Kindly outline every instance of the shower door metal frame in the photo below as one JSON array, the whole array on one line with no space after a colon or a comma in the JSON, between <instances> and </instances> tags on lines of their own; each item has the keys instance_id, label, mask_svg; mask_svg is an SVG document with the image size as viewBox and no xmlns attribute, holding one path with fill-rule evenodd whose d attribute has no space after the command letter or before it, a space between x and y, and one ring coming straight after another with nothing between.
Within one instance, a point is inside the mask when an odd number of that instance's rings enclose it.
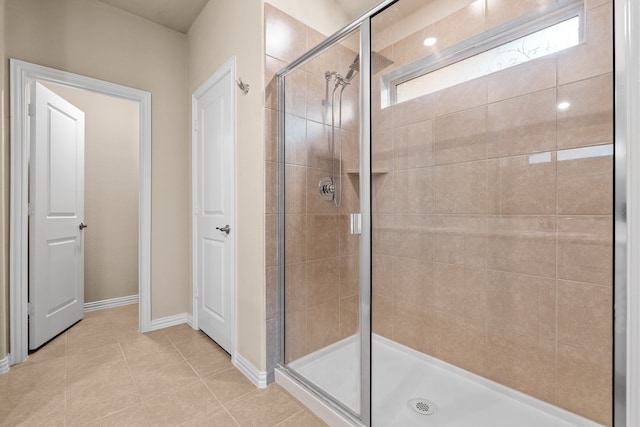
<instances>
[{"instance_id":1,"label":"shower door metal frame","mask_svg":"<svg viewBox=\"0 0 640 427\"><path fill-rule=\"evenodd\" d=\"M640 399L640 265L637 261L640 256L640 149L638 145L640 139L640 80L640 6L636 0L613 0L614 12L614 133L615 160L614 183L614 302L613 325L614 348L613 361L613 400L614 427L636 426L640 424L640 409L636 403Z\"/></svg>"},{"instance_id":2,"label":"shower door metal frame","mask_svg":"<svg viewBox=\"0 0 640 427\"><path fill-rule=\"evenodd\" d=\"M314 394L353 422L367 426L371 425L371 272L372 265L371 254L371 116L371 18L388 7L400 0L385 0L359 17L289 64L276 74L278 131L277 132L278 158L278 285L278 295L280 312L279 321L279 345L280 353L278 368L303 387ZM359 249L359 290L360 300L359 315L360 374L360 414L356 414L344 405L289 368L285 362L285 329L284 296L285 276L284 271L285 191L285 102L286 76L334 45L350 33L360 29L360 122L359 126L360 146L360 177L369 177L360 180L360 210L362 225Z\"/></svg>"}]
</instances>

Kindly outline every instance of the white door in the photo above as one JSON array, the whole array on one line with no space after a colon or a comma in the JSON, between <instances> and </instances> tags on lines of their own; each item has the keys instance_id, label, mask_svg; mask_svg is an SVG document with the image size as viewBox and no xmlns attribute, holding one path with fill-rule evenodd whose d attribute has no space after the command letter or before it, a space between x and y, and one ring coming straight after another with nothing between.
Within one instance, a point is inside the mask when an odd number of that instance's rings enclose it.
<instances>
[{"instance_id":1,"label":"white door","mask_svg":"<svg viewBox=\"0 0 640 427\"><path fill-rule=\"evenodd\" d=\"M74 106L40 84L35 82L31 105L31 133L29 247L29 349L37 348L82 318L84 305L84 247L83 243L84 199L84 113Z\"/></svg>"},{"instance_id":2,"label":"white door","mask_svg":"<svg viewBox=\"0 0 640 427\"><path fill-rule=\"evenodd\" d=\"M233 57L193 94L193 106L194 128L193 136L194 212L194 271L197 326L228 352L232 354L235 308L235 162L235 94L234 90L235 74L235 62Z\"/></svg>"}]
</instances>

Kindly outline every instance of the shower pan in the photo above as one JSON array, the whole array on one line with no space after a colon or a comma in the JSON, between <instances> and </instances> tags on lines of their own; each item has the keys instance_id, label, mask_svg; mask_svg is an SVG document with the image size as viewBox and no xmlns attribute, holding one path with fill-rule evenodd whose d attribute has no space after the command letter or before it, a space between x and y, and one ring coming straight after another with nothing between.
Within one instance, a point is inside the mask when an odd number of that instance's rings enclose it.
<instances>
[{"instance_id":1,"label":"shower pan","mask_svg":"<svg viewBox=\"0 0 640 427\"><path fill-rule=\"evenodd\" d=\"M624 419L614 414L613 371L613 322L614 276L613 272L614 180L612 1L565 0L552 3L431 0L426 8L411 0L386 0L278 72L278 266L280 317L280 355L275 377L287 390L303 393L314 408L323 407L331 425L401 426L624 426Z\"/></svg>"}]
</instances>

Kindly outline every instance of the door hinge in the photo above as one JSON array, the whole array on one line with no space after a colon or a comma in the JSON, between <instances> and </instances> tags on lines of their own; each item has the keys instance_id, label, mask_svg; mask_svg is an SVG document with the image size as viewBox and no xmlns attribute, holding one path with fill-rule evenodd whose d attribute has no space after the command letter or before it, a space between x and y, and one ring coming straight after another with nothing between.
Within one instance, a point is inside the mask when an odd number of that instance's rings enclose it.
<instances>
[{"instance_id":1,"label":"door hinge","mask_svg":"<svg viewBox=\"0 0 640 427\"><path fill-rule=\"evenodd\" d=\"M30 302L28 302L27 307L27 313L29 316L33 315L33 304Z\"/></svg>"},{"instance_id":2,"label":"door hinge","mask_svg":"<svg viewBox=\"0 0 640 427\"><path fill-rule=\"evenodd\" d=\"M35 116L35 106L32 104L28 104L28 116L32 117Z\"/></svg>"},{"instance_id":3,"label":"door hinge","mask_svg":"<svg viewBox=\"0 0 640 427\"><path fill-rule=\"evenodd\" d=\"M28 216L30 216L34 214L34 208L32 204L33 203L28 203Z\"/></svg>"},{"instance_id":4,"label":"door hinge","mask_svg":"<svg viewBox=\"0 0 640 427\"><path fill-rule=\"evenodd\" d=\"M198 120L196 120L198 119L194 120L194 131L197 132L198 132Z\"/></svg>"}]
</instances>

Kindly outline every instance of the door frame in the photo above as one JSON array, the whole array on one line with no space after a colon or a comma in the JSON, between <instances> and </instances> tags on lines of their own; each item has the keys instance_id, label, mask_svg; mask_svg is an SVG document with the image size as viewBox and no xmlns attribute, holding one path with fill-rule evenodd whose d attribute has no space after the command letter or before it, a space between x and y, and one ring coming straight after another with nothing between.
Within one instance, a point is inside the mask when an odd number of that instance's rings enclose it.
<instances>
[{"instance_id":1,"label":"door frame","mask_svg":"<svg viewBox=\"0 0 640 427\"><path fill-rule=\"evenodd\" d=\"M231 268L232 283L231 290L231 312L229 316L231 324L231 357L235 364L237 351L236 346L237 341L236 337L237 313L236 306L237 284L237 226L237 172L237 127L236 92L234 87L236 80L236 56L232 56L192 93L191 97L192 103L192 139L191 147L192 161L191 165L192 173L192 187L191 191L192 205L192 284L193 328L198 330L198 293L197 272L198 264L197 225L196 216L198 212L197 201L197 182L198 176L197 159L197 103L199 98L210 89L226 75L230 74L231 95L230 106L232 111L231 118L231 129L233 145L232 174L234 178L233 191L232 213L229 225L234 232L229 237L229 243L233 245L233 264Z\"/></svg>"},{"instance_id":2,"label":"door frame","mask_svg":"<svg viewBox=\"0 0 640 427\"><path fill-rule=\"evenodd\" d=\"M10 165L11 186L10 191L10 240L9 263L10 317L10 348L9 363L12 365L26 360L28 353L28 274L29 253L28 248L29 150L30 139L28 110L29 106L29 86L34 81L43 81L90 91L136 102L139 104L139 229L138 233L139 247L138 257L139 305L139 328L141 332L149 331L151 324L151 291L150 287L151 255L151 93L144 91L68 72L18 60L11 58L10 63L10 124L11 128L10 143L11 150Z\"/></svg>"}]
</instances>

